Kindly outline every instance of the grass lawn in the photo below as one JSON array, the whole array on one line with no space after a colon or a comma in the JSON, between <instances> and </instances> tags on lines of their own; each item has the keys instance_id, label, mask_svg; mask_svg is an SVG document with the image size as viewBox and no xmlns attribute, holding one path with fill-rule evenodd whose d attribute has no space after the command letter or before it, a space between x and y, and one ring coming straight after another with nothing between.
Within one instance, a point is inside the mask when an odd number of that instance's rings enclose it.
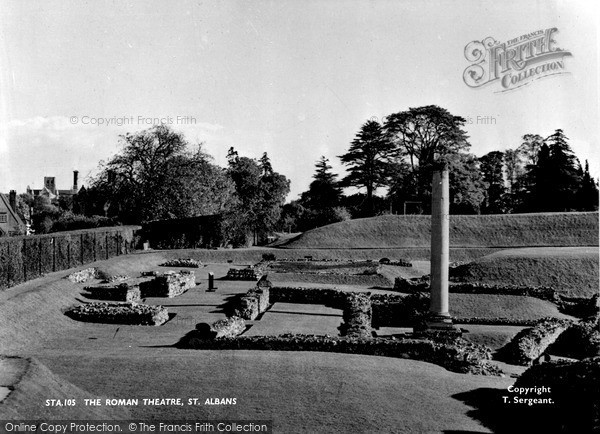
<instances>
[{"instance_id":1,"label":"grass lawn","mask_svg":"<svg viewBox=\"0 0 600 434\"><path fill-rule=\"evenodd\" d=\"M343 322L342 310L326 307L322 305L307 304L283 303L277 302L261 317L260 321L255 321L251 328L243 334L250 336L254 336L277 335L286 333L340 336L339 328Z\"/></svg>"},{"instance_id":2,"label":"grass lawn","mask_svg":"<svg viewBox=\"0 0 600 434\"><path fill-rule=\"evenodd\" d=\"M226 418L237 419L273 419L277 432L341 432L440 432L446 430L463 430L477 432L491 432L466 414L473 409L451 396L481 388L505 388L514 381L509 378L471 376L451 373L437 366L421 362L379 357L310 352L206 351L162 349L138 349L131 354L88 355L85 351L41 356L40 360L59 376L96 396L117 397L180 397L184 398L237 397L237 406L130 407L133 418L208 419Z\"/></svg>"}]
</instances>

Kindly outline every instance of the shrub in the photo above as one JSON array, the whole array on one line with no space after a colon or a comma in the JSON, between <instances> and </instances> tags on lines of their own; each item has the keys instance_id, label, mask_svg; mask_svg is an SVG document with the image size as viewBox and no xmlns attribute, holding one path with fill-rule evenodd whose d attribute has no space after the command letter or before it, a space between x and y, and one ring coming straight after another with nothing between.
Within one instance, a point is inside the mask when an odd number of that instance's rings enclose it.
<instances>
[{"instance_id":1,"label":"shrub","mask_svg":"<svg viewBox=\"0 0 600 434\"><path fill-rule=\"evenodd\" d=\"M121 225L115 218L111 218L95 215L90 217L83 215L75 214L70 211L67 211L62 214L52 223L50 232L68 231L101 227L114 226Z\"/></svg>"}]
</instances>

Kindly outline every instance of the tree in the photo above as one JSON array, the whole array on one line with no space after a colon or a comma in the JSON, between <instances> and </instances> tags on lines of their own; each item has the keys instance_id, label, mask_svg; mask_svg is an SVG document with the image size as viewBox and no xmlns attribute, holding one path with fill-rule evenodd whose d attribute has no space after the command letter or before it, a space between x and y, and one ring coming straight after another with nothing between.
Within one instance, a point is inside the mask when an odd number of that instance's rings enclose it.
<instances>
[{"instance_id":1,"label":"tree","mask_svg":"<svg viewBox=\"0 0 600 434\"><path fill-rule=\"evenodd\" d=\"M554 189L552 179L553 175L550 148L545 142L541 147L537 159L537 164L531 168L529 176L532 180L532 187L525 197L522 206L522 210L531 212L548 211L551 203Z\"/></svg>"},{"instance_id":2,"label":"tree","mask_svg":"<svg viewBox=\"0 0 600 434\"><path fill-rule=\"evenodd\" d=\"M575 197L576 193L579 189L582 175L579 171L580 165L568 143L568 139L561 129L557 129L554 133L545 140L548 145L550 156L548 163L548 170L551 176L546 180L551 197L548 198L548 203L543 204L543 209L539 210L565 211L575 209L576 205Z\"/></svg>"},{"instance_id":3,"label":"tree","mask_svg":"<svg viewBox=\"0 0 600 434\"><path fill-rule=\"evenodd\" d=\"M232 204L233 184L224 171L211 163L211 157L204 153L200 143L194 151L183 136L165 125L159 125L137 133L119 136L123 150L106 163L101 165L101 170L83 196L87 202L79 205L89 213L96 213L107 216L116 216L123 222L139 223L143 221L213 214L227 210Z\"/></svg>"},{"instance_id":4,"label":"tree","mask_svg":"<svg viewBox=\"0 0 600 434\"><path fill-rule=\"evenodd\" d=\"M499 151L492 151L479 159L483 180L486 184L486 196L483 207L482 212L490 214L497 214L505 212L505 198L506 190L503 173L504 167L504 153Z\"/></svg>"},{"instance_id":5,"label":"tree","mask_svg":"<svg viewBox=\"0 0 600 434\"><path fill-rule=\"evenodd\" d=\"M404 179L402 184L406 187L410 186L414 191L404 192L404 196L409 196L416 200L423 202L424 207L428 208L427 201L430 191L432 168L435 162L446 160L452 156L469 149L468 136L462 128L466 122L464 118L453 115L446 110L434 105L413 108L387 116L385 122L385 131L397 148L397 155L401 156L408 164L408 176L412 177L412 180Z\"/></svg>"},{"instance_id":6,"label":"tree","mask_svg":"<svg viewBox=\"0 0 600 434\"><path fill-rule=\"evenodd\" d=\"M256 243L259 235L274 229L279 221L282 206L290 188L290 183L286 177L274 171L266 153L264 153L260 161L244 157L239 157L234 149L230 148L228 156L229 165L227 171L234 183L236 195L238 202L226 216L226 235L233 245L249 245L253 236Z\"/></svg>"},{"instance_id":7,"label":"tree","mask_svg":"<svg viewBox=\"0 0 600 434\"><path fill-rule=\"evenodd\" d=\"M342 197L342 193L336 178L338 175L331 172L332 167L327 163L330 161L323 156L317 162L315 166L316 170L308 190L302 193L298 202L302 207L302 215L298 219L297 224L302 230L306 230L344 220L344 216L349 215L346 210L339 206Z\"/></svg>"},{"instance_id":8,"label":"tree","mask_svg":"<svg viewBox=\"0 0 600 434\"><path fill-rule=\"evenodd\" d=\"M525 165L536 165L539 152L544 140L540 135L534 134L525 134L522 139L522 143L518 149L519 154L525 158Z\"/></svg>"},{"instance_id":9,"label":"tree","mask_svg":"<svg viewBox=\"0 0 600 434\"><path fill-rule=\"evenodd\" d=\"M344 165L348 166L348 175L342 179L341 186L346 187L352 186L366 189L366 209L368 215L373 215L374 211L373 204L373 195L376 188L387 185L390 177L391 164L398 152L379 122L370 119L363 125L353 141L347 153L339 157Z\"/></svg>"},{"instance_id":10,"label":"tree","mask_svg":"<svg viewBox=\"0 0 600 434\"><path fill-rule=\"evenodd\" d=\"M398 211L404 212L404 205L407 201L420 202L424 198L417 196L417 178L411 170L409 163L403 160L399 160L393 164L391 172L392 173L388 193L388 198L391 202L392 208ZM408 210L409 213L416 211L421 212L423 211L423 204L420 205L416 204L417 206Z\"/></svg>"},{"instance_id":11,"label":"tree","mask_svg":"<svg viewBox=\"0 0 600 434\"><path fill-rule=\"evenodd\" d=\"M313 180L309 186L309 190L301 194L301 203L305 207L315 211L320 211L328 208L338 206L342 193L337 180L337 175L331 172L332 166L328 165L329 160L322 156L315 166L317 170L313 176Z\"/></svg>"},{"instance_id":12,"label":"tree","mask_svg":"<svg viewBox=\"0 0 600 434\"><path fill-rule=\"evenodd\" d=\"M450 212L453 214L480 214L481 206L485 199L485 183L479 168L479 160L472 154L457 153L447 157L447 162L449 174ZM431 179L433 175L431 172Z\"/></svg>"},{"instance_id":13,"label":"tree","mask_svg":"<svg viewBox=\"0 0 600 434\"><path fill-rule=\"evenodd\" d=\"M32 209L34 205L34 198L32 194L26 193L22 193L16 196L16 202L16 210L15 210L17 214L24 223L27 223L31 221L31 215Z\"/></svg>"},{"instance_id":14,"label":"tree","mask_svg":"<svg viewBox=\"0 0 600 434\"><path fill-rule=\"evenodd\" d=\"M386 117L385 126L386 131L392 136L393 140L408 158L413 172L419 166L432 164L436 160L436 156L444 156L466 150L470 147L466 133L462 128L466 121L463 117L451 115L447 110L433 105L415 108L411 108L407 111L399 112Z\"/></svg>"},{"instance_id":15,"label":"tree","mask_svg":"<svg viewBox=\"0 0 600 434\"><path fill-rule=\"evenodd\" d=\"M578 203L578 209L588 211L598 210L599 196L598 183L591 176L589 172L589 165L587 160L585 160L585 171L584 169L580 190L579 190L577 199Z\"/></svg>"}]
</instances>

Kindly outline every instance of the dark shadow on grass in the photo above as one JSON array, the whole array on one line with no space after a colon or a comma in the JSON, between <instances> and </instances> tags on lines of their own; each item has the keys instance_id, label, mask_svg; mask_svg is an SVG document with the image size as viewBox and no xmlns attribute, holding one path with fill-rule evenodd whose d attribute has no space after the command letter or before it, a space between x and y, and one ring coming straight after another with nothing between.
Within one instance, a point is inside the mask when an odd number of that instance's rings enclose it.
<instances>
[{"instance_id":1,"label":"dark shadow on grass","mask_svg":"<svg viewBox=\"0 0 600 434\"><path fill-rule=\"evenodd\" d=\"M175 313L168 313L168 316L170 318L161 325L164 325L168 323L174 318L178 315Z\"/></svg>"},{"instance_id":2,"label":"dark shadow on grass","mask_svg":"<svg viewBox=\"0 0 600 434\"><path fill-rule=\"evenodd\" d=\"M480 388L471 391L452 395L453 398L458 400L475 409L467 411L468 416L478 421L483 425L496 433L535 432L530 430L523 425L527 422L521 420L517 420L514 410L509 403L505 403L503 398L509 395L506 389ZM443 431L448 433L453 432L464 432L462 431Z\"/></svg>"},{"instance_id":3,"label":"dark shadow on grass","mask_svg":"<svg viewBox=\"0 0 600 434\"><path fill-rule=\"evenodd\" d=\"M481 431L475 431L457 430L443 430L445 431L441 431L445 434L481 434L485 432Z\"/></svg>"}]
</instances>

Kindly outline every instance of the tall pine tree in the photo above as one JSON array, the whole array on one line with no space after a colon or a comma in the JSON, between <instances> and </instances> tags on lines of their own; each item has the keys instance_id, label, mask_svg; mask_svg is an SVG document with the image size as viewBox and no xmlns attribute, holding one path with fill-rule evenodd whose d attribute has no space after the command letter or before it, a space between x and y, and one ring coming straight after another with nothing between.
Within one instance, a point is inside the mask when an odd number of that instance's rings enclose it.
<instances>
[{"instance_id":1,"label":"tall pine tree","mask_svg":"<svg viewBox=\"0 0 600 434\"><path fill-rule=\"evenodd\" d=\"M388 185L393 159L397 154L397 149L383 129L380 123L370 119L363 125L353 141L347 153L339 157L348 168L349 174L341 181L341 185L347 187L352 186L366 189L366 214L370 216L374 215L373 195L376 188Z\"/></svg>"},{"instance_id":2,"label":"tall pine tree","mask_svg":"<svg viewBox=\"0 0 600 434\"><path fill-rule=\"evenodd\" d=\"M503 170L504 153L499 151L493 151L479 158L481 172L483 176L483 180L486 185L486 197L482 209L482 213L493 214L499 214L505 212L505 202L506 188L504 183Z\"/></svg>"},{"instance_id":3,"label":"tall pine tree","mask_svg":"<svg viewBox=\"0 0 600 434\"><path fill-rule=\"evenodd\" d=\"M337 181L337 175L331 171L332 166L328 164L329 160L322 156L315 166L316 170L311 183L307 192L302 193L302 197L301 201L304 206L315 211L321 211L327 208L338 206L341 198L341 189Z\"/></svg>"}]
</instances>

